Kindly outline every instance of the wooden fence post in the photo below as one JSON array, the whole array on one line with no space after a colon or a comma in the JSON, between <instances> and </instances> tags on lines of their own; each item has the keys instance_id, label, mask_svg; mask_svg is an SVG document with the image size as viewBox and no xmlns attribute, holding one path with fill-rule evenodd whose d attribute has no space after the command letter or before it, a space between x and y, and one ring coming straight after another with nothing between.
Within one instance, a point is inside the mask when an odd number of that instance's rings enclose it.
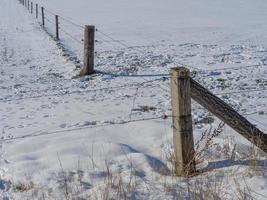
<instances>
[{"instance_id":1,"label":"wooden fence post","mask_svg":"<svg viewBox=\"0 0 267 200\"><path fill-rule=\"evenodd\" d=\"M31 15L33 12L33 2L31 2Z\"/></svg>"},{"instance_id":2,"label":"wooden fence post","mask_svg":"<svg viewBox=\"0 0 267 200\"><path fill-rule=\"evenodd\" d=\"M80 73L81 76L85 75L89 75L93 73L94 71L94 53L95 35L95 26L91 26L87 25L85 26L84 35L84 64L83 68Z\"/></svg>"},{"instance_id":3,"label":"wooden fence post","mask_svg":"<svg viewBox=\"0 0 267 200\"><path fill-rule=\"evenodd\" d=\"M30 4L29 0L28 0L27 5L27 9L30 10Z\"/></svg>"},{"instance_id":4,"label":"wooden fence post","mask_svg":"<svg viewBox=\"0 0 267 200\"><path fill-rule=\"evenodd\" d=\"M36 4L36 19L38 19L38 4Z\"/></svg>"},{"instance_id":5,"label":"wooden fence post","mask_svg":"<svg viewBox=\"0 0 267 200\"><path fill-rule=\"evenodd\" d=\"M55 19L56 29L56 40L59 40L59 16L57 15L55 15Z\"/></svg>"},{"instance_id":6,"label":"wooden fence post","mask_svg":"<svg viewBox=\"0 0 267 200\"><path fill-rule=\"evenodd\" d=\"M173 125L173 137L175 160L175 174L179 176L188 176L193 174L196 172L195 161L194 159L195 155L192 124L191 107L190 81L190 72L187 68L181 67L176 68L171 68L171 91L172 103Z\"/></svg>"},{"instance_id":7,"label":"wooden fence post","mask_svg":"<svg viewBox=\"0 0 267 200\"><path fill-rule=\"evenodd\" d=\"M44 27L45 26L44 13L44 7L41 7L42 21L42 26Z\"/></svg>"}]
</instances>

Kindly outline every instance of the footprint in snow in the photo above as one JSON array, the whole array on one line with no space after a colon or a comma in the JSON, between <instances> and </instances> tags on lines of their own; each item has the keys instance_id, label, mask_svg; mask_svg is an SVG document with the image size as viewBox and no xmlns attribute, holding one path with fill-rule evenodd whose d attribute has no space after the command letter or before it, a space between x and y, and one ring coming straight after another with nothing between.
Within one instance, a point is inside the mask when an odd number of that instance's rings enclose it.
<instances>
[{"instance_id":1,"label":"footprint in snow","mask_svg":"<svg viewBox=\"0 0 267 200\"><path fill-rule=\"evenodd\" d=\"M61 128L66 128L67 124L66 123L64 123L58 126Z\"/></svg>"},{"instance_id":2,"label":"footprint in snow","mask_svg":"<svg viewBox=\"0 0 267 200\"><path fill-rule=\"evenodd\" d=\"M92 126L97 124L97 122L95 121L89 122L91 121L84 121L84 122L81 126L80 124L81 127L88 126Z\"/></svg>"}]
</instances>

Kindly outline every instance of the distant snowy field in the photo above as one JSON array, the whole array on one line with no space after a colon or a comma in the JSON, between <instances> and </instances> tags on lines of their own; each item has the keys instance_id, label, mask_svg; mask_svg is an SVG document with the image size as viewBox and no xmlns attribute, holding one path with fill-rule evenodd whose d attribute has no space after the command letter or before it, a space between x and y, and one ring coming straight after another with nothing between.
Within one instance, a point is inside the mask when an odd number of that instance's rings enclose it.
<instances>
[{"instance_id":1,"label":"distant snowy field","mask_svg":"<svg viewBox=\"0 0 267 200\"><path fill-rule=\"evenodd\" d=\"M172 127L171 118L161 119L162 115L171 115L169 80L159 79L161 77L126 77L100 74L76 79L71 78L78 73L79 63L72 57L77 56L82 63L82 45L83 29L60 18L60 27L71 34L72 38L60 31L61 44L68 50L62 50L40 27L36 20L15 0L0 0L0 130L1 134L0 151L0 198L7 200L16 199L59 199L66 198L66 188L72 199L104 199L107 194L116 199L122 198L120 192L127 191L127 199L190 199L195 182L212 188L220 183L219 193L225 194L229 198L241 188L256 199L265 199L267 195L266 177L267 169L266 156L260 153L253 155L257 162L253 166L251 145L227 126L220 135L213 139L215 146L207 150L198 168L209 171L194 178L173 178L171 174L172 167L169 154L172 150ZM47 9L79 25L95 25L97 29L118 41L114 41L96 31L96 70L119 75L144 75L167 74L172 66L187 65L195 74L195 79L231 105L263 131L267 132L267 91L267 67L267 2L263 0L119 0L35 0ZM196 144L206 129L217 126L218 120L209 124L203 122L213 116L193 101L194 135ZM46 21L46 27L49 33L54 34L54 25ZM45 11L45 15L50 21L54 19L52 14Z\"/></svg>"},{"instance_id":2,"label":"distant snowy field","mask_svg":"<svg viewBox=\"0 0 267 200\"><path fill-rule=\"evenodd\" d=\"M164 40L174 43L184 43L186 42L212 44L217 43L221 44L244 43L251 44L266 42L267 37L265 33L267 29L266 19L267 15L266 11L267 7L266 1L262 0L224 0L202 0L200 1L182 0L100 0L96 1L92 0L79 0L75 1L69 0L36 0L42 5L48 9L63 16L71 19L75 22L83 25L86 24L96 25L96 27L111 34L115 38L128 41L132 44L142 45L146 43L153 43Z\"/></svg>"}]
</instances>

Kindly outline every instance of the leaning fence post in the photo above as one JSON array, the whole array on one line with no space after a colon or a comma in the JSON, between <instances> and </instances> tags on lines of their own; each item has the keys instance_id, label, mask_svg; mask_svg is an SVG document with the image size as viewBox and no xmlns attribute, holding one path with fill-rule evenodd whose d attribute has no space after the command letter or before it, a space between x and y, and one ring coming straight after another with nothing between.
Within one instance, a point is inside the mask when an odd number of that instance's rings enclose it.
<instances>
[{"instance_id":1,"label":"leaning fence post","mask_svg":"<svg viewBox=\"0 0 267 200\"><path fill-rule=\"evenodd\" d=\"M36 19L38 19L38 4L36 4Z\"/></svg>"},{"instance_id":2,"label":"leaning fence post","mask_svg":"<svg viewBox=\"0 0 267 200\"><path fill-rule=\"evenodd\" d=\"M44 13L44 7L41 7L42 19L42 26L45 26Z\"/></svg>"},{"instance_id":3,"label":"leaning fence post","mask_svg":"<svg viewBox=\"0 0 267 200\"><path fill-rule=\"evenodd\" d=\"M194 158L195 156L194 146L192 125L191 106L190 81L190 72L187 68L181 67L176 68L171 68L171 91L172 103L173 125L173 137L175 160L175 174L179 176L187 176L191 175L196 171Z\"/></svg>"},{"instance_id":4,"label":"leaning fence post","mask_svg":"<svg viewBox=\"0 0 267 200\"><path fill-rule=\"evenodd\" d=\"M84 65L82 70L80 73L80 75L89 75L93 73L94 71L94 52L95 34L95 26L91 26L87 25L85 26L84 35Z\"/></svg>"},{"instance_id":5,"label":"leaning fence post","mask_svg":"<svg viewBox=\"0 0 267 200\"><path fill-rule=\"evenodd\" d=\"M56 29L56 40L59 40L59 16L57 15L55 15L55 19Z\"/></svg>"}]
</instances>

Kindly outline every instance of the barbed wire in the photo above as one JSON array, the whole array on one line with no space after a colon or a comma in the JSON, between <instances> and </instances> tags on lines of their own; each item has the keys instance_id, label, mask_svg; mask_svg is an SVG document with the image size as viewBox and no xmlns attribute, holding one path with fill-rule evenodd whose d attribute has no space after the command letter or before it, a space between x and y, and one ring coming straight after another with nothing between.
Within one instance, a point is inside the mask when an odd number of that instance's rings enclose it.
<instances>
[{"instance_id":1,"label":"barbed wire","mask_svg":"<svg viewBox=\"0 0 267 200\"><path fill-rule=\"evenodd\" d=\"M126 44L122 42L115 39L109 35L110 34L105 33L97 28L96 31L97 32L98 32L104 36L108 38L114 42L117 43L126 48L128 48L130 47Z\"/></svg>"},{"instance_id":2,"label":"barbed wire","mask_svg":"<svg viewBox=\"0 0 267 200\"><path fill-rule=\"evenodd\" d=\"M43 7L45 9L43 10L50 14L56 16L54 15L58 15L57 14Z\"/></svg>"},{"instance_id":3,"label":"barbed wire","mask_svg":"<svg viewBox=\"0 0 267 200\"><path fill-rule=\"evenodd\" d=\"M52 132L46 131L40 131L25 135L11 138L1 139L0 142L5 142L17 140L22 139L37 137L51 135L63 133L66 133L80 130L97 128L104 127L119 125L123 125L136 122L147 121L155 120L159 119L163 119L164 120L168 118L164 115L160 116L159 116L147 118L143 118L131 120L126 120L109 122L97 125L92 125L75 128L62 130L50 131Z\"/></svg>"},{"instance_id":4,"label":"barbed wire","mask_svg":"<svg viewBox=\"0 0 267 200\"><path fill-rule=\"evenodd\" d=\"M56 16L56 15L60 17L58 18L69 23L73 25L74 26L81 28L83 31L83 27L81 25L75 24L77 23L70 21L72 20L67 19L64 17L58 15L54 12L45 8L42 6L38 5L40 8L43 7L45 12L50 14ZM59 29L65 34L73 40L78 43L83 45L82 39L80 40L78 39L67 31L68 30L63 29L62 26L59 26ZM54 25L56 25L56 23L52 20L54 19L51 19L46 16L44 16L44 20ZM42 16L41 12L38 12L38 19L36 20L40 19L39 17L43 17ZM33 10L35 9L36 11L35 5Z\"/></svg>"},{"instance_id":5,"label":"barbed wire","mask_svg":"<svg viewBox=\"0 0 267 200\"><path fill-rule=\"evenodd\" d=\"M65 18L67 17L62 17L61 15L57 14L54 12L50 10L46 9L45 9L47 12L53 15L58 15L60 18L61 19L64 21L69 23L76 27L82 29L80 30L84 30L84 27L81 25L72 21L72 20Z\"/></svg>"},{"instance_id":6,"label":"barbed wire","mask_svg":"<svg viewBox=\"0 0 267 200\"><path fill-rule=\"evenodd\" d=\"M112 42L117 44L123 47L128 49L130 48L134 48L134 46L131 46L120 40L118 40L112 37L108 34L97 28L96 31L103 35L105 37L109 39L110 39L110 41L106 40L101 40L104 42L106 42L112 44ZM221 71L233 69L237 70L239 69L246 68L257 67L262 66L258 64L256 65L252 65L236 67L217 68L215 69L202 69L190 66L192 67L189 68L195 69L193 70L208 72L217 71ZM76 23L69 19L65 17L60 16L54 12L46 8L43 9L48 13L52 15L58 15L63 21L67 22L72 25L79 28L79 29L84 30L84 27L81 25L77 23ZM60 28L61 31L72 39L80 44L83 44L82 39L80 40L78 39L67 31L61 27ZM50 23L55 24L52 20L46 17L44 18ZM177 63L182 66L187 66L186 64L182 63ZM134 50L137 51L144 53L141 50L137 49ZM40 11L39 14L41 15ZM97 52L100 53L102 52Z\"/></svg>"},{"instance_id":7,"label":"barbed wire","mask_svg":"<svg viewBox=\"0 0 267 200\"><path fill-rule=\"evenodd\" d=\"M107 72L99 70L96 70L96 72L104 75L107 75L115 77L126 77L133 78L148 77L162 77L166 79L170 77L171 76L168 72L168 74L123 74L125 73L116 74L111 72Z\"/></svg>"},{"instance_id":8,"label":"barbed wire","mask_svg":"<svg viewBox=\"0 0 267 200\"><path fill-rule=\"evenodd\" d=\"M105 122L101 124L91 125L81 127L66 129L62 130L48 131L40 131L25 135L21 136L13 137L11 138L1 139L0 142L4 142L13 141L17 140L22 139L37 137L51 135L63 133L66 133L81 130L88 129L92 129L96 128L113 126L118 125L123 125L131 123L139 122L144 121L148 121L160 119L164 120L164 121L169 118L175 116L169 115L168 115L162 114L164 115L152 117L146 118L133 119L127 120L115 121L111 121Z\"/></svg>"},{"instance_id":9,"label":"barbed wire","mask_svg":"<svg viewBox=\"0 0 267 200\"><path fill-rule=\"evenodd\" d=\"M250 89L244 90L232 91L219 93L215 93L215 95L225 95L234 94L238 94L250 92L256 92L267 91L267 88L261 88L257 89Z\"/></svg>"},{"instance_id":10,"label":"barbed wire","mask_svg":"<svg viewBox=\"0 0 267 200\"><path fill-rule=\"evenodd\" d=\"M72 39L72 40L81 45L83 45L83 44L82 40L77 39L76 37L66 31L60 27L59 26L59 30L60 30Z\"/></svg>"},{"instance_id":11,"label":"barbed wire","mask_svg":"<svg viewBox=\"0 0 267 200\"><path fill-rule=\"evenodd\" d=\"M60 19L62 19L62 20L71 24L76 27L81 28L79 29L84 30L84 27L73 22L61 16L60 15Z\"/></svg>"},{"instance_id":12,"label":"barbed wire","mask_svg":"<svg viewBox=\"0 0 267 200\"><path fill-rule=\"evenodd\" d=\"M82 39L80 40L78 39L74 36L64 29L63 30L62 26L59 25L58 29L62 31L61 32L65 34L69 37L74 41L81 45L83 45ZM52 21L52 20L47 17L44 17L45 20L54 25L56 25L56 23ZM61 15L60 17L59 15L59 19L62 19Z\"/></svg>"},{"instance_id":13,"label":"barbed wire","mask_svg":"<svg viewBox=\"0 0 267 200\"><path fill-rule=\"evenodd\" d=\"M136 46L131 46L127 44L126 43L121 41L122 40L118 40L114 38L107 33L106 33L101 30L100 31L97 27L96 32L98 32L107 38L111 40L111 42L112 42L116 43L125 48L128 49L132 48L133 50L142 53L144 52L138 49L134 47Z\"/></svg>"},{"instance_id":14,"label":"barbed wire","mask_svg":"<svg viewBox=\"0 0 267 200\"><path fill-rule=\"evenodd\" d=\"M124 88L130 89L128 88L134 88L143 86L146 84L161 80L163 79L161 78L159 79L149 80L144 82L138 83L134 83L117 86L111 87L107 87L95 89L81 90L68 92L56 94L47 95L41 95L29 97L23 97L15 99L5 100L0 100L0 103L5 103L15 101L30 99L36 99L44 97L55 97L68 95L73 94L81 94L85 93L101 91L106 90L112 90Z\"/></svg>"},{"instance_id":15,"label":"barbed wire","mask_svg":"<svg viewBox=\"0 0 267 200\"><path fill-rule=\"evenodd\" d=\"M245 68L260 67L265 65L256 64L258 65L249 65L245 66L233 67L217 68L213 69L200 69L198 70L206 72L219 71L234 70L245 69Z\"/></svg>"},{"instance_id":16,"label":"barbed wire","mask_svg":"<svg viewBox=\"0 0 267 200\"><path fill-rule=\"evenodd\" d=\"M45 20L54 25L55 25L55 22L51 21L53 20L46 17L44 17Z\"/></svg>"}]
</instances>

